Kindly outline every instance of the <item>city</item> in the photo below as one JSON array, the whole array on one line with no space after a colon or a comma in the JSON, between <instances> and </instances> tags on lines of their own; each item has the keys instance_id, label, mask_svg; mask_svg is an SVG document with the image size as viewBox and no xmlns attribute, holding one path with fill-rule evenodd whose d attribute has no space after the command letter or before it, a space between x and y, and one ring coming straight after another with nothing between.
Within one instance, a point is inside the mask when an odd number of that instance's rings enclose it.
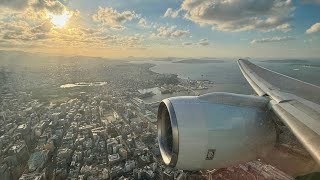
<instances>
[{"instance_id":1,"label":"city","mask_svg":"<svg viewBox=\"0 0 320 180\"><path fill-rule=\"evenodd\" d=\"M125 0L0 0L0 180L170 180L320 180L320 4L319 0Z\"/></svg>"},{"instance_id":2,"label":"city","mask_svg":"<svg viewBox=\"0 0 320 180\"><path fill-rule=\"evenodd\" d=\"M90 67L86 69L82 64L80 69L67 63L66 68L60 67L61 69L71 72L66 76L53 75L48 78L45 74L55 73L55 68L42 70L38 66L35 78L33 68L25 68L25 77L17 78L19 71L6 64L6 70L1 70L1 105L0 128L0 174L3 179L129 179L225 179L229 177L249 174L253 179L257 177L267 179L272 176L282 179L292 179L272 166L264 165L258 161L252 162L235 167L213 171L193 172L171 169L163 164L157 142L157 110L159 102L145 102L142 98L152 96L152 93L141 93L140 89L145 88L158 87L162 93L183 92L187 94L196 94L202 90L210 89L215 83L208 81L182 80L175 75L165 74L158 74L148 70L153 65L147 64L114 63L107 61L97 61L97 66L101 66L101 63L108 63L101 72L92 74L91 80L97 79L105 82L78 83L63 85L59 83L74 82L73 78L82 82L89 78L76 76L85 72L90 76L95 68ZM33 87L41 82L47 86L43 86L41 92L46 94L36 93L40 91ZM104 73L104 79L98 79ZM69 63L77 61L70 60ZM78 69L73 71L69 69Z\"/></svg>"}]
</instances>

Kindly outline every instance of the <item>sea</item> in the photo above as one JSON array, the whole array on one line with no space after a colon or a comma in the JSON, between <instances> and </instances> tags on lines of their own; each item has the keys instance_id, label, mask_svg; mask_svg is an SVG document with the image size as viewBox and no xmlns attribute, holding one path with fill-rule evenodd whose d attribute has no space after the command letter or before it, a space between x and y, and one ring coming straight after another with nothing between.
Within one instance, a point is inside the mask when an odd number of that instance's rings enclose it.
<instances>
[{"instance_id":1,"label":"sea","mask_svg":"<svg viewBox=\"0 0 320 180\"><path fill-rule=\"evenodd\" d=\"M179 78L197 80L209 80L214 83L213 87L209 89L200 91L199 93L203 94L211 92L226 92L246 94L254 94L254 92L242 74L235 59L211 59L201 60L197 59L191 60L190 59L184 60L179 59L173 60L161 60L139 60L129 62L131 63L150 63L155 65L149 69L155 73L168 74L177 74ZM275 59L271 60L265 59L261 59L257 60L249 60L258 65L294 78L313 84L320 86L320 59ZM187 95L187 92L182 92L162 95L159 90L156 88L144 89L140 91L147 92L151 91L156 95L143 99L147 102L152 102L159 101L165 98L175 96Z\"/></svg>"}]
</instances>

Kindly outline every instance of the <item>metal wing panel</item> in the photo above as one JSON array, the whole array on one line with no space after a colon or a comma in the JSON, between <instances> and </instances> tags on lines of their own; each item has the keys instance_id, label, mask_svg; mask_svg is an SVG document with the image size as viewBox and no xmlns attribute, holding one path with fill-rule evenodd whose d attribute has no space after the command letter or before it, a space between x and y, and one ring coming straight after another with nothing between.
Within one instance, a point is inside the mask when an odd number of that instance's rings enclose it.
<instances>
[{"instance_id":1,"label":"metal wing panel","mask_svg":"<svg viewBox=\"0 0 320 180\"><path fill-rule=\"evenodd\" d=\"M274 104L272 107L273 110L277 115L287 126L297 138L303 145L310 154L317 162L320 166L320 138L318 133L312 130L300 119L291 114L285 109L284 109L282 105L278 104ZM301 116L305 116L305 113L304 115ZM299 111L296 112L299 113Z\"/></svg>"},{"instance_id":2,"label":"metal wing panel","mask_svg":"<svg viewBox=\"0 0 320 180\"><path fill-rule=\"evenodd\" d=\"M261 88L257 83L256 85L255 80L256 82L258 81L254 79L254 74L253 76L252 72L248 72L245 68L244 66L246 65L240 65L240 61L239 64L240 69L244 76L247 80L251 86L259 96L261 96L266 95L265 90L261 89Z\"/></svg>"},{"instance_id":3,"label":"metal wing panel","mask_svg":"<svg viewBox=\"0 0 320 180\"><path fill-rule=\"evenodd\" d=\"M238 63L241 70L248 77L247 80L249 79L256 83L259 88L266 94L276 90L284 93L288 93L293 94L307 100L320 104L320 87L315 85L298 80L291 77L287 76L281 74L264 68L256 65L252 63L247 60L240 59ZM260 95L261 92L256 92Z\"/></svg>"},{"instance_id":4,"label":"metal wing panel","mask_svg":"<svg viewBox=\"0 0 320 180\"><path fill-rule=\"evenodd\" d=\"M277 115L290 129L297 138L318 163L320 165L320 97L320 87L307 83L301 81L269 70L253 64L246 60L239 60L238 63L241 70L245 77L259 96L268 95L271 99L269 106Z\"/></svg>"}]
</instances>

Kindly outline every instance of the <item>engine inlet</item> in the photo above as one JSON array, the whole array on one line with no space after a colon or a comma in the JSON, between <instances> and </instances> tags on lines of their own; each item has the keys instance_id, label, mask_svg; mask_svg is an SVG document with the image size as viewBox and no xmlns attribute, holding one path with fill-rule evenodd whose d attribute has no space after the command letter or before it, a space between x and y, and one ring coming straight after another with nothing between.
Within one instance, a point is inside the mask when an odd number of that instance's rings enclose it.
<instances>
[{"instance_id":1,"label":"engine inlet","mask_svg":"<svg viewBox=\"0 0 320 180\"><path fill-rule=\"evenodd\" d=\"M178 128L176 116L172 105L170 101L169 100L165 100L160 103L158 113L158 125L157 123L158 131L158 139L160 150L163 160L165 164L170 166L173 167L176 165L178 157L178 150L179 146L178 141Z\"/></svg>"}]
</instances>

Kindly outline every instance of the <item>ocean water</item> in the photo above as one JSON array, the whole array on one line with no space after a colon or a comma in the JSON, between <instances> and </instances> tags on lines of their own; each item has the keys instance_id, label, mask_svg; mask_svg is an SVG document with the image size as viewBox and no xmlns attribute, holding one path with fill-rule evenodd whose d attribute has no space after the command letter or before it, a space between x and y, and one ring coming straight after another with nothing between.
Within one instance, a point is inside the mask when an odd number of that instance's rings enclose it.
<instances>
[{"instance_id":1,"label":"ocean water","mask_svg":"<svg viewBox=\"0 0 320 180\"><path fill-rule=\"evenodd\" d=\"M222 63L179 63L164 61L153 61L152 63L157 65L151 68L152 71L160 73L165 73L178 74L181 78L202 79L212 80L216 83L231 84L242 84L246 82L241 73L238 66L237 61L233 60L226 60ZM256 60L250 60L258 65L289 76L311 83L316 85L320 85L320 60Z\"/></svg>"},{"instance_id":2,"label":"ocean water","mask_svg":"<svg viewBox=\"0 0 320 180\"><path fill-rule=\"evenodd\" d=\"M159 60L153 61L133 61L130 63L151 63L156 65L149 70L151 70L157 73L166 74L177 74L181 78L185 79L189 78L195 80L209 80L214 82L214 86L207 90L200 92L201 94L211 92L226 92L246 94L254 94L254 92L243 76L239 68L236 60L229 60L231 59L223 60L224 62L212 60L212 63L203 63L201 60L198 64L196 59L190 63L179 62L175 60L171 61L163 61ZM320 60L289 60L250 60L258 65L289 76L320 86ZM148 102L157 101L171 96L186 95L183 91L182 93L178 93L166 95L157 94L152 97L147 98L144 100Z\"/></svg>"}]
</instances>

